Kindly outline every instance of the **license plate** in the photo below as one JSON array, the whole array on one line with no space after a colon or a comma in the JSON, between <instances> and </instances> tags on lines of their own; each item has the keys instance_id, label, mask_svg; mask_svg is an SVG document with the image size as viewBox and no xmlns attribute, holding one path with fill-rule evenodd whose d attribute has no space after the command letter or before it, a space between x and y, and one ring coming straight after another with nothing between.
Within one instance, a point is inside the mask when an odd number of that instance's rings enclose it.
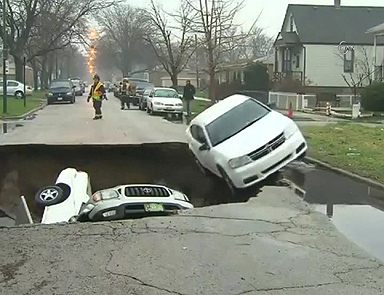
<instances>
[{"instance_id":1,"label":"license plate","mask_svg":"<svg viewBox=\"0 0 384 295\"><path fill-rule=\"evenodd\" d=\"M61 98L60 96L56 99L61 100L62 100L62 96Z\"/></svg>"},{"instance_id":2,"label":"license plate","mask_svg":"<svg viewBox=\"0 0 384 295\"><path fill-rule=\"evenodd\" d=\"M166 108L167 111L173 111L173 109L171 108Z\"/></svg>"},{"instance_id":3,"label":"license plate","mask_svg":"<svg viewBox=\"0 0 384 295\"><path fill-rule=\"evenodd\" d=\"M144 204L145 211L150 212L159 212L164 211L164 208L162 204L156 203L150 203L148 204Z\"/></svg>"}]
</instances>

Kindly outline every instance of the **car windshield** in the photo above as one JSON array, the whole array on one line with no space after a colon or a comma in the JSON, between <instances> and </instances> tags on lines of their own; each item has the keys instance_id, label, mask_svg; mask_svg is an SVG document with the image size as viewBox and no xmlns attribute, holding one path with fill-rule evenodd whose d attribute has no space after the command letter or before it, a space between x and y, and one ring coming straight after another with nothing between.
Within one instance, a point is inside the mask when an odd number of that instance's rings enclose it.
<instances>
[{"instance_id":1,"label":"car windshield","mask_svg":"<svg viewBox=\"0 0 384 295\"><path fill-rule=\"evenodd\" d=\"M174 90L168 89L160 89L156 90L154 95L155 97L172 98L176 98L178 97L178 93Z\"/></svg>"},{"instance_id":2,"label":"car windshield","mask_svg":"<svg viewBox=\"0 0 384 295\"><path fill-rule=\"evenodd\" d=\"M216 119L206 126L207 131L213 146L217 145L237 134L263 117L269 113L270 111L266 108L257 102L253 99L249 99L244 102L230 110Z\"/></svg>"},{"instance_id":3,"label":"car windshield","mask_svg":"<svg viewBox=\"0 0 384 295\"><path fill-rule=\"evenodd\" d=\"M149 95L152 91L152 89L147 89L144 91L144 95Z\"/></svg>"},{"instance_id":4,"label":"car windshield","mask_svg":"<svg viewBox=\"0 0 384 295\"><path fill-rule=\"evenodd\" d=\"M51 88L70 88L71 86L69 82L67 81L54 81L53 83L52 81Z\"/></svg>"}]
</instances>

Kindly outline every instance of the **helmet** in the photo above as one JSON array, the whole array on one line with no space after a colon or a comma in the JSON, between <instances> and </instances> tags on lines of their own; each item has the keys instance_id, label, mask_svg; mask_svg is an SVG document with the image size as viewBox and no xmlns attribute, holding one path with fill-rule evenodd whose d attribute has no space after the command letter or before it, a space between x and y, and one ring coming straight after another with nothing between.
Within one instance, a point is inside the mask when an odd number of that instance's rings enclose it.
<instances>
[{"instance_id":1,"label":"helmet","mask_svg":"<svg viewBox=\"0 0 384 295\"><path fill-rule=\"evenodd\" d=\"M97 79L100 80L100 78L98 74L95 74L93 78L93 79Z\"/></svg>"}]
</instances>

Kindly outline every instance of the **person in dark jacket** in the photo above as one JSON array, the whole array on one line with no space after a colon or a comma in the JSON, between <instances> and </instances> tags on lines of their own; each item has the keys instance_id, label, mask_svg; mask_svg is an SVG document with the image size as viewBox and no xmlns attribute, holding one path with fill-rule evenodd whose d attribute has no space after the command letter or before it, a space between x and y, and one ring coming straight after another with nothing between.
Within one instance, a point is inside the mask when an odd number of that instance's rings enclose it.
<instances>
[{"instance_id":1,"label":"person in dark jacket","mask_svg":"<svg viewBox=\"0 0 384 295\"><path fill-rule=\"evenodd\" d=\"M102 113L101 109L102 105L102 100L106 98L106 94L105 89L102 82L101 83L100 78L96 73L93 78L94 83L91 86L91 87L87 100L88 103L92 97L93 105L93 106L95 110L95 117L92 119L95 120L102 119Z\"/></svg>"},{"instance_id":2,"label":"person in dark jacket","mask_svg":"<svg viewBox=\"0 0 384 295\"><path fill-rule=\"evenodd\" d=\"M187 80L186 85L184 88L183 99L184 99L186 103L187 112L187 116L189 119L190 115L190 103L194 98L194 96L196 92L195 87L192 85L190 80Z\"/></svg>"}]
</instances>

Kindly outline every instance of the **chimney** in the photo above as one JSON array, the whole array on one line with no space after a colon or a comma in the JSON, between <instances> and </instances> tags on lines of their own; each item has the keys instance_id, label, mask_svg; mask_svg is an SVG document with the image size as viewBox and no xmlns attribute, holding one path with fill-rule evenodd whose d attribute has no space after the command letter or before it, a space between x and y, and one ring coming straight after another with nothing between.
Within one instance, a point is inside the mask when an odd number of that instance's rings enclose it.
<instances>
[{"instance_id":1,"label":"chimney","mask_svg":"<svg viewBox=\"0 0 384 295\"><path fill-rule=\"evenodd\" d=\"M340 8L341 4L341 0L334 0L334 4L335 8Z\"/></svg>"}]
</instances>

